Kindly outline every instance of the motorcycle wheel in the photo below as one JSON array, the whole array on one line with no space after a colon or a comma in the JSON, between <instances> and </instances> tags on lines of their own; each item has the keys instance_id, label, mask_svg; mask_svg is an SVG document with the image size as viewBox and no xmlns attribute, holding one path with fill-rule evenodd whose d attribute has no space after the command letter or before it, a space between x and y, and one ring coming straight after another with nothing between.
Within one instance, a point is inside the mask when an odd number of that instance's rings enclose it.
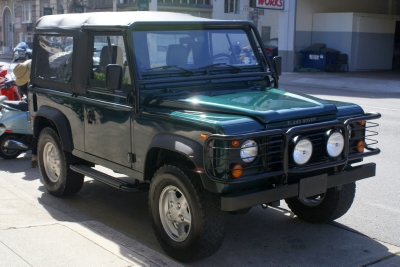
<instances>
[{"instance_id":1,"label":"motorcycle wheel","mask_svg":"<svg viewBox=\"0 0 400 267\"><path fill-rule=\"evenodd\" d=\"M13 159L18 157L22 152L23 151L16 150L12 150L4 147L4 143L8 140L18 140L18 136L13 134L5 134L1 136L0 137L0 156L5 159Z\"/></svg>"}]
</instances>

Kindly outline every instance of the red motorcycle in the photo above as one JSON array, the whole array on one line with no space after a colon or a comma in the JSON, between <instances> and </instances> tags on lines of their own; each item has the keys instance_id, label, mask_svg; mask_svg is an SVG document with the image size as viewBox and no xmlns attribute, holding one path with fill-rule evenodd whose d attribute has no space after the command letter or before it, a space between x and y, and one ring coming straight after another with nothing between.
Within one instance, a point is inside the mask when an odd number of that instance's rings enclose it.
<instances>
[{"instance_id":1,"label":"red motorcycle","mask_svg":"<svg viewBox=\"0 0 400 267\"><path fill-rule=\"evenodd\" d=\"M7 72L8 74L8 69L1 69L0 72L0 96L6 96L8 100L13 101L21 101L21 95L19 94L17 86L13 83L10 83L8 78L6 78Z\"/></svg>"}]
</instances>

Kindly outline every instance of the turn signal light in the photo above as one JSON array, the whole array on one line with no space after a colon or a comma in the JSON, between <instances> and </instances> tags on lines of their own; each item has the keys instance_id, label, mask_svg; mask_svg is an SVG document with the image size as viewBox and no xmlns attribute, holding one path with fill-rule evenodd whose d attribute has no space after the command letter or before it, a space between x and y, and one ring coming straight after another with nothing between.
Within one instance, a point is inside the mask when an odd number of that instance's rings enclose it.
<instances>
[{"instance_id":1,"label":"turn signal light","mask_svg":"<svg viewBox=\"0 0 400 267\"><path fill-rule=\"evenodd\" d=\"M363 126L365 125L365 121L361 121L357 122L358 125Z\"/></svg>"},{"instance_id":2,"label":"turn signal light","mask_svg":"<svg viewBox=\"0 0 400 267\"><path fill-rule=\"evenodd\" d=\"M237 178L236 179L240 177L242 174L243 170L241 165L237 164L238 165L235 165L232 169L231 173L233 178Z\"/></svg>"},{"instance_id":3,"label":"turn signal light","mask_svg":"<svg viewBox=\"0 0 400 267\"><path fill-rule=\"evenodd\" d=\"M357 150L359 153L363 152L363 151L365 147L365 142L361 140L361 142L360 140L357 144Z\"/></svg>"},{"instance_id":4,"label":"turn signal light","mask_svg":"<svg viewBox=\"0 0 400 267\"><path fill-rule=\"evenodd\" d=\"M200 135L201 139L205 140L206 139L207 139L209 135L207 134L201 133Z\"/></svg>"},{"instance_id":5,"label":"turn signal light","mask_svg":"<svg viewBox=\"0 0 400 267\"><path fill-rule=\"evenodd\" d=\"M230 142L231 146L236 147L240 146L239 145L239 141L237 140L233 140Z\"/></svg>"}]
</instances>

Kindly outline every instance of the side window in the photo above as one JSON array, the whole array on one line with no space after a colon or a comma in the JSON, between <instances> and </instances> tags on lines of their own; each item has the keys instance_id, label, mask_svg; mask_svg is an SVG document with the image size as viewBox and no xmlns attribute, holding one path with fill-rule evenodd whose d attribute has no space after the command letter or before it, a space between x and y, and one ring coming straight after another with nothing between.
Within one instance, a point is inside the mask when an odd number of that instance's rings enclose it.
<instances>
[{"instance_id":1,"label":"side window","mask_svg":"<svg viewBox=\"0 0 400 267\"><path fill-rule=\"evenodd\" d=\"M35 69L36 77L41 79L48 80L65 83L70 83L72 78L73 42L73 37L69 36L51 35L39 35L38 38L39 45L38 50L36 54L36 64Z\"/></svg>"},{"instance_id":2,"label":"side window","mask_svg":"<svg viewBox=\"0 0 400 267\"><path fill-rule=\"evenodd\" d=\"M106 69L107 65L112 64L116 64L121 65L123 70L122 91L127 91L131 90L131 81L130 74L124 41L122 36L116 36L98 35L93 37L92 60L92 70L93 72L89 81L89 87L105 88Z\"/></svg>"}]
</instances>

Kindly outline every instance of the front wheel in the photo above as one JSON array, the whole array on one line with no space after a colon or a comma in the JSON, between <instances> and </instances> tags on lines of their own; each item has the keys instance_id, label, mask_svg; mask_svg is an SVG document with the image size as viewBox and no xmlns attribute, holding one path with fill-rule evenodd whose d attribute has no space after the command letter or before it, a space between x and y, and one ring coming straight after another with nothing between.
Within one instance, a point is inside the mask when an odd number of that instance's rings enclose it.
<instances>
[{"instance_id":1,"label":"front wheel","mask_svg":"<svg viewBox=\"0 0 400 267\"><path fill-rule=\"evenodd\" d=\"M4 135L0 136L0 156L5 159L13 159L18 157L22 152L23 151L9 149L9 148L4 147L5 142L8 140L18 140L18 136L13 134L2 134Z\"/></svg>"},{"instance_id":2,"label":"front wheel","mask_svg":"<svg viewBox=\"0 0 400 267\"><path fill-rule=\"evenodd\" d=\"M72 195L80 191L83 185L84 175L73 171L69 168L72 156L70 153L63 150L58 135L50 128L45 128L40 134L38 142L38 158L39 162L38 164L41 175L42 181L48 191L53 195L59 197Z\"/></svg>"},{"instance_id":3,"label":"front wheel","mask_svg":"<svg viewBox=\"0 0 400 267\"><path fill-rule=\"evenodd\" d=\"M186 175L182 170L177 167L169 165L165 165L157 171L152 180L149 195L149 209L153 224L153 228L156 236L160 244L167 254L176 259L183 262L187 262L201 259L210 256L218 250L222 243L224 235L224 215L220 208L220 198L216 195L209 192L203 189L200 182L193 177Z\"/></svg>"},{"instance_id":4,"label":"front wheel","mask_svg":"<svg viewBox=\"0 0 400 267\"><path fill-rule=\"evenodd\" d=\"M355 182L343 185L341 190L337 190L336 188L331 188L327 189L326 193L306 198L290 198L285 200L291 211L301 219L311 223L319 223L332 221L344 215L350 208L354 200L356 188Z\"/></svg>"}]
</instances>

